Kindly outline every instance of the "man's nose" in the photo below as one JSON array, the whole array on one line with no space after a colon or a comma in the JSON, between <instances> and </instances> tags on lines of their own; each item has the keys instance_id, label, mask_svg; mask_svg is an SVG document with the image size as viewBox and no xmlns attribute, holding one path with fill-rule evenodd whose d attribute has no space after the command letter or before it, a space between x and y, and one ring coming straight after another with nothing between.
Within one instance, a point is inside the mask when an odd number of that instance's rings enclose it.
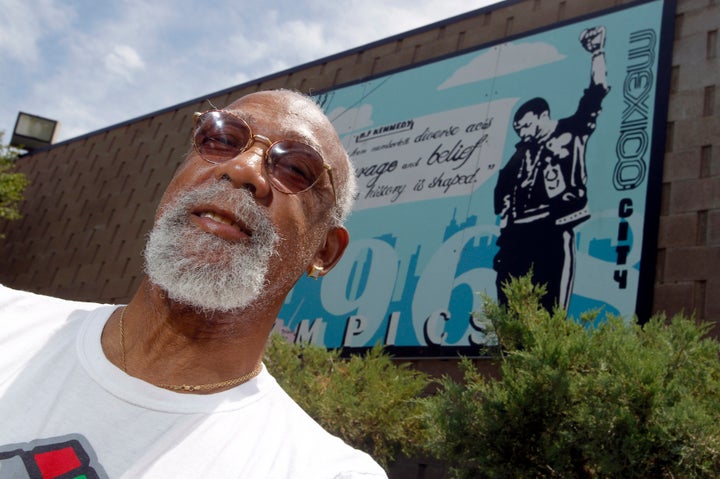
<instances>
[{"instance_id":1,"label":"man's nose","mask_svg":"<svg viewBox=\"0 0 720 479\"><path fill-rule=\"evenodd\" d=\"M267 148L263 141L255 141L252 145L245 150L229 160L217 165L217 178L224 178L232 182L233 186L237 188L247 188L257 199L262 199L266 197L270 194L270 185L265 173L263 165Z\"/></svg>"}]
</instances>

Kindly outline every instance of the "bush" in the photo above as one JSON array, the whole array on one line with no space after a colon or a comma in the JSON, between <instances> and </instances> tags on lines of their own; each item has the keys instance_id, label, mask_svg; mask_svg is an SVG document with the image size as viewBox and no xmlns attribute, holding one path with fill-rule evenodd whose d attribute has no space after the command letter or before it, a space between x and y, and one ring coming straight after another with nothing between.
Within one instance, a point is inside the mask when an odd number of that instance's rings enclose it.
<instances>
[{"instance_id":1,"label":"bush","mask_svg":"<svg viewBox=\"0 0 720 479\"><path fill-rule=\"evenodd\" d=\"M363 356L353 356L347 359L341 358L338 352L311 345L296 345L288 342L280 334L273 334L266 349L265 363L281 385L305 411L326 429L355 447L367 452L385 467L401 452L412 456L424 443L424 436L420 397L429 382L423 373L410 369L406 364L397 365L378 345Z\"/></svg>"},{"instance_id":2,"label":"bush","mask_svg":"<svg viewBox=\"0 0 720 479\"><path fill-rule=\"evenodd\" d=\"M538 303L543 290L532 285L528 277L509 284L507 309L486 298L483 313L494 327L502 350L500 380L483 377L467 359L462 362L464 385L443 377L439 393L426 399L428 425L437 431L428 445L435 455L450 464L456 477L516 478L520 477L637 478L678 478L717 477L720 472L720 348L718 342L705 337L708 328L680 315L667 322L663 316L656 316L643 325L613 317L594 325L595 314L588 314L578 322L568 319L562 311L546 312Z\"/></svg>"},{"instance_id":3,"label":"bush","mask_svg":"<svg viewBox=\"0 0 720 479\"><path fill-rule=\"evenodd\" d=\"M23 199L23 193L28 183L26 176L20 173L15 172L15 163L19 154L19 150L9 146L2 144L4 132L0 131L0 219L15 220L21 217L19 206Z\"/></svg>"}]
</instances>

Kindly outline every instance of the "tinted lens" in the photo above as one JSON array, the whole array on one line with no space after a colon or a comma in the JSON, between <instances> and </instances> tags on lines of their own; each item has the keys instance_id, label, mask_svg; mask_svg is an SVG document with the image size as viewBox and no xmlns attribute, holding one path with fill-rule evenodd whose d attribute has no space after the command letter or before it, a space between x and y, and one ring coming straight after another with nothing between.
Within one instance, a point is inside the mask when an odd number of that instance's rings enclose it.
<instances>
[{"instance_id":1,"label":"tinted lens","mask_svg":"<svg viewBox=\"0 0 720 479\"><path fill-rule=\"evenodd\" d=\"M248 146L251 136L251 131L248 125L241 119L219 111L209 111L199 117L193 138L194 145L198 152L205 160L216 163L226 161L238 155Z\"/></svg>"},{"instance_id":2,"label":"tinted lens","mask_svg":"<svg viewBox=\"0 0 720 479\"><path fill-rule=\"evenodd\" d=\"M269 176L277 188L287 193L299 193L312 187L318 180L324 170L323 161L319 153L312 147L300 142L289 140L283 140L275 143L267 154L267 169Z\"/></svg>"}]
</instances>

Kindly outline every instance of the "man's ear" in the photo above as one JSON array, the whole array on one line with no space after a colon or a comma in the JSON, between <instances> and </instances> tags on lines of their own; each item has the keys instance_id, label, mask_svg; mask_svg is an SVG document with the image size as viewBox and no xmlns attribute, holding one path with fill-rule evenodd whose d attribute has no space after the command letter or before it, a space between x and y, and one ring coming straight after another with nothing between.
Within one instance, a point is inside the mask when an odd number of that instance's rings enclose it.
<instances>
[{"instance_id":1,"label":"man's ear","mask_svg":"<svg viewBox=\"0 0 720 479\"><path fill-rule=\"evenodd\" d=\"M312 263L309 267L309 273L314 277L323 276L335 266L342 256L349 242L349 233L346 228L341 226L331 228L326 235L325 242L316 253Z\"/></svg>"}]
</instances>

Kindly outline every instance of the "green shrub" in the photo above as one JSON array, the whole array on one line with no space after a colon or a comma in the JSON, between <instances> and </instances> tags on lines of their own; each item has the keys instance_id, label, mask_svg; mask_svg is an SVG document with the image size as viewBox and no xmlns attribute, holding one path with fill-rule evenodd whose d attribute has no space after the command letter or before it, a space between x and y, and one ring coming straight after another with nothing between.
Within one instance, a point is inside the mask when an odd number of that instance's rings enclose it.
<instances>
[{"instance_id":1,"label":"green shrub","mask_svg":"<svg viewBox=\"0 0 720 479\"><path fill-rule=\"evenodd\" d=\"M501 347L501 379L490 379L479 374L468 359L463 361L464 385L443 377L438 394L426 399L428 425L437 431L428 445L435 455L450 464L456 477L520 478L527 477L628 478L678 478L717 477L720 473L720 344L705 337L708 328L680 315L669 321L658 315L642 325L613 316L594 325L595 314L588 314L578 322L568 319L561 310L549 315L537 302L543 290L533 286L528 277L509 284L507 309L486 298L483 313L494 327Z\"/></svg>"},{"instance_id":2,"label":"green shrub","mask_svg":"<svg viewBox=\"0 0 720 479\"><path fill-rule=\"evenodd\" d=\"M385 466L392 462L398 452L413 455L424 442L422 406L418 400L429 382L424 374L409 368L406 364L395 364L379 345L362 356L353 356L347 359L341 358L338 352L311 345L297 345L289 343L280 334L272 334L265 355L265 363L281 385L298 403L311 416L330 432L340 437L348 443L369 453L380 463Z\"/></svg>"},{"instance_id":3,"label":"green shrub","mask_svg":"<svg viewBox=\"0 0 720 479\"><path fill-rule=\"evenodd\" d=\"M19 155L19 150L3 143L4 132L0 131L0 219L16 220L22 217L19 208L23 198L23 192L28 184L28 180L24 174L16 172L16 161Z\"/></svg>"}]
</instances>

